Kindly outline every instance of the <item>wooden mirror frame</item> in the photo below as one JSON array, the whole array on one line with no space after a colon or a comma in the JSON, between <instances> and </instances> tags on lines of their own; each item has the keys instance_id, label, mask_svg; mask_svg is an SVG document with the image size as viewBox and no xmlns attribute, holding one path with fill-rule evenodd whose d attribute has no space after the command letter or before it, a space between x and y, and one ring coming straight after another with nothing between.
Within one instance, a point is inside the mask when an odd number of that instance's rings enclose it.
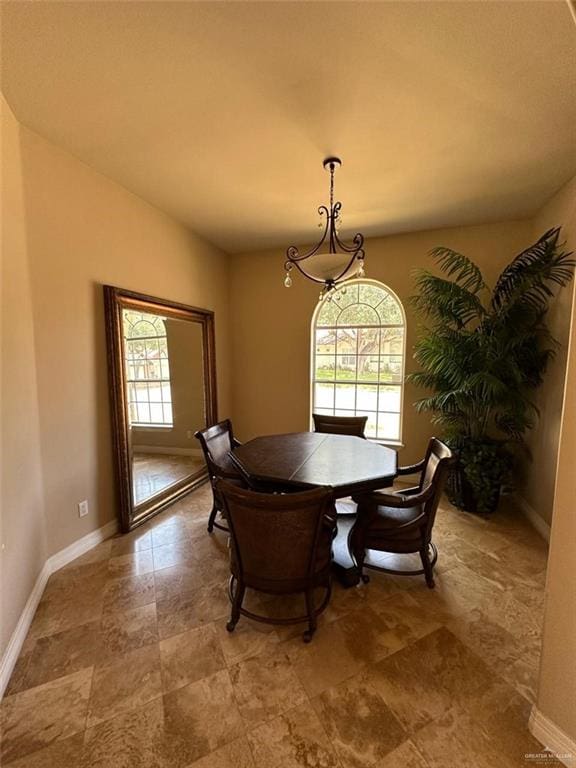
<instances>
[{"instance_id":1,"label":"wooden mirror frame","mask_svg":"<svg viewBox=\"0 0 576 768\"><path fill-rule=\"evenodd\" d=\"M202 338L206 427L217 422L216 369L215 356L214 312L111 286L104 285L104 291L108 370L117 491L121 529L125 533L144 523L164 508L208 479L208 469L201 469L140 504L134 505L131 443L126 395L126 370L124 362L124 338L122 322L122 309L132 309L198 323L202 326Z\"/></svg>"}]
</instances>

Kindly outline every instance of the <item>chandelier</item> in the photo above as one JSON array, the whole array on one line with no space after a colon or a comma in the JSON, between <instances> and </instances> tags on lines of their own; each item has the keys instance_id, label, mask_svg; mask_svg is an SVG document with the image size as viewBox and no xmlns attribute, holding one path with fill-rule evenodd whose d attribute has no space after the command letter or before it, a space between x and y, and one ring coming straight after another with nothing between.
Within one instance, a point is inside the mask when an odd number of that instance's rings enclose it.
<instances>
[{"instance_id":1,"label":"chandelier","mask_svg":"<svg viewBox=\"0 0 576 768\"><path fill-rule=\"evenodd\" d=\"M340 240L339 233L342 221L341 213L342 203L334 201L334 170L342 164L338 157L327 157L322 164L330 173L330 206L322 205L317 209L320 215L319 227L324 229L323 235L317 245L307 252L300 255L297 246L289 246L286 251L285 274L284 284L288 289L292 284L291 270L295 267L305 277L316 283L324 285L319 300L327 296L329 301L334 290L345 281L355 276L361 278L365 276L364 263L365 254L363 249L364 237L359 233L355 234L350 245ZM314 272L306 270L302 264L314 256Z\"/></svg>"}]
</instances>

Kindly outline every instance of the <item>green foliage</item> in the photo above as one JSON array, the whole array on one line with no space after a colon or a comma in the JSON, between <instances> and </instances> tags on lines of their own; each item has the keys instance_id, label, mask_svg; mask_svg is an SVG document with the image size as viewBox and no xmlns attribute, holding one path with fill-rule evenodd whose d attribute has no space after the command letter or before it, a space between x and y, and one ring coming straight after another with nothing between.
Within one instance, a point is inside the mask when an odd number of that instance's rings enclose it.
<instances>
[{"instance_id":1,"label":"green foliage","mask_svg":"<svg viewBox=\"0 0 576 768\"><path fill-rule=\"evenodd\" d=\"M415 278L419 294L412 298L413 305L427 323L414 348L414 356L421 369L408 376L408 380L429 392L415 404L418 411L431 413L433 422L441 427L445 436L461 446L461 459L470 482L479 493L486 495L488 487L505 474L505 461L494 454L494 445L521 440L524 432L534 424L538 412L531 398L533 390L541 384L548 364L558 345L544 322L554 287L563 287L571 280L576 263L559 243L560 227L547 232L535 243L520 254L505 268L491 291L485 282L480 270L470 259L448 248L438 247L430 252L443 273L442 277L422 269ZM487 452L492 451L492 458L487 462Z\"/></svg>"},{"instance_id":2,"label":"green foliage","mask_svg":"<svg viewBox=\"0 0 576 768\"><path fill-rule=\"evenodd\" d=\"M499 443L491 441L482 441L480 442L465 442L460 448L459 454L465 477L472 489L476 500L476 511L480 513L486 513L494 510L498 500L500 487L509 477L512 467L512 458L509 452Z\"/></svg>"},{"instance_id":3,"label":"green foliage","mask_svg":"<svg viewBox=\"0 0 576 768\"><path fill-rule=\"evenodd\" d=\"M430 391L429 395L416 402L416 409L431 413L434 422L443 427L447 435L453 437L465 436L477 441L487 438L520 440L526 429L533 425L536 409L530 398L531 391L541 384L548 363L557 345L544 323L553 285L564 286L571 279L575 262L558 244L559 228L547 232L532 246L520 254L502 272L493 291L489 290L478 267L463 255L442 246L430 252L446 277L440 277L423 270L416 277L419 293L411 301L428 324L414 347L414 357L422 369L407 378Z\"/></svg>"}]
</instances>

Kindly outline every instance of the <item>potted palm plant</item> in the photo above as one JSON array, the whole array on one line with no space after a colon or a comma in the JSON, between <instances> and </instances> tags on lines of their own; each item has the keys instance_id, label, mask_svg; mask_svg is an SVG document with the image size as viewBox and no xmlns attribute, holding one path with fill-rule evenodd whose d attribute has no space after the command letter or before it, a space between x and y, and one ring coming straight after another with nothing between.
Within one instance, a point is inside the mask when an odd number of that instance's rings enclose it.
<instances>
[{"instance_id":1,"label":"potted palm plant","mask_svg":"<svg viewBox=\"0 0 576 768\"><path fill-rule=\"evenodd\" d=\"M542 383L546 368L558 345L546 325L546 315L554 286L563 287L571 280L575 262L559 241L560 227L548 231L535 243L516 257L502 272L492 290L488 287L479 268L467 257L444 246L430 251L444 276L420 269L416 279L418 294L412 298L413 305L426 324L414 348L414 357L421 369L407 378L415 384L428 390L427 395L414 403L418 411L431 413L433 422L439 425L445 438L459 454L459 462L448 483L448 495L455 505L468 511L484 513L496 509L502 485L511 473L515 446L522 443L524 433L534 425L538 412L531 395Z\"/></svg>"}]
</instances>

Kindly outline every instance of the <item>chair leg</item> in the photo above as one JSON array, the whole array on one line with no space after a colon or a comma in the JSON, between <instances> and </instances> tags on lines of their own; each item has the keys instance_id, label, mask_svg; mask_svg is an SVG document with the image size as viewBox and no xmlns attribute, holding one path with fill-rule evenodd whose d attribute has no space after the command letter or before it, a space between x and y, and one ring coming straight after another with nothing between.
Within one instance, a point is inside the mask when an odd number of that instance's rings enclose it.
<instances>
[{"instance_id":1,"label":"chair leg","mask_svg":"<svg viewBox=\"0 0 576 768\"><path fill-rule=\"evenodd\" d=\"M368 575L363 573L363 566L366 554L362 535L353 527L350 532L348 542L349 551L356 566L358 577L364 583L368 583L370 579Z\"/></svg>"},{"instance_id":2,"label":"chair leg","mask_svg":"<svg viewBox=\"0 0 576 768\"><path fill-rule=\"evenodd\" d=\"M233 590L234 577L231 577L231 584L230 591L233 597L231 611L231 615L230 619L226 625L227 632L233 632L236 625L240 617L240 611L244 597L245 591L245 585L241 582L236 582L236 591Z\"/></svg>"},{"instance_id":3,"label":"chair leg","mask_svg":"<svg viewBox=\"0 0 576 768\"><path fill-rule=\"evenodd\" d=\"M435 587L435 583L433 573L433 567L430 560L428 546L426 546L420 551L420 555L425 575L426 585L427 583L428 588L432 589Z\"/></svg>"},{"instance_id":4,"label":"chair leg","mask_svg":"<svg viewBox=\"0 0 576 768\"><path fill-rule=\"evenodd\" d=\"M216 505L216 502L214 501L212 509L210 513L207 529L208 533L212 533L214 528L214 523L216 516L218 512L218 509Z\"/></svg>"},{"instance_id":5,"label":"chair leg","mask_svg":"<svg viewBox=\"0 0 576 768\"><path fill-rule=\"evenodd\" d=\"M314 594L312 589L310 589L305 592L306 605L309 623L308 629L303 634L303 639L305 643L309 643L311 641L312 637L316 630L317 626L317 621L314 603Z\"/></svg>"}]
</instances>

